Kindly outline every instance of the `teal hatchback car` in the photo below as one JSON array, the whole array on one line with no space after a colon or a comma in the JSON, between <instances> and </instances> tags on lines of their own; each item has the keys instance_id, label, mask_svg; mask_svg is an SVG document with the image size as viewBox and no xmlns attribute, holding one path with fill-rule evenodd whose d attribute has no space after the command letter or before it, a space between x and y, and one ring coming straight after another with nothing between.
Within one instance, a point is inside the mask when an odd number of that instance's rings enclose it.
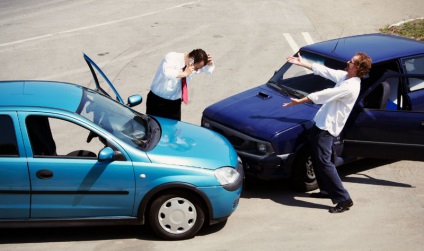
<instances>
[{"instance_id":1,"label":"teal hatchback car","mask_svg":"<svg viewBox=\"0 0 424 251\"><path fill-rule=\"evenodd\" d=\"M142 114L130 108L141 103L142 99L139 95L130 96L126 105L112 84L96 64L84 54L96 84L96 90L68 83L41 81L4 81L0 83L0 228L17 227L69 226L115 224L150 224L155 233L165 239L175 240L193 238L203 225L225 221L237 208L244 176L242 165L232 145L222 136L205 128L177 121ZM111 96L105 89L112 91Z\"/></svg>"}]
</instances>

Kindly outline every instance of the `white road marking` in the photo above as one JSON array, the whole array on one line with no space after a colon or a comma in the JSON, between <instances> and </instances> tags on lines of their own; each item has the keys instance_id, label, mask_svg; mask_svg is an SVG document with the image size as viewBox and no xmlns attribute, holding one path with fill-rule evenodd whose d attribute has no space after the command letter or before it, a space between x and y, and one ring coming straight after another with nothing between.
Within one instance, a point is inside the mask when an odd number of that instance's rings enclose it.
<instances>
[{"instance_id":1,"label":"white road marking","mask_svg":"<svg viewBox=\"0 0 424 251\"><path fill-rule=\"evenodd\" d=\"M161 10L155 11L150 12L135 16L125 18L108 22L98 24L89 26L82 27L74 29L58 32L35 37L29 38L24 39L6 43L0 44L0 47L6 47L4 46L14 45L26 42L37 40L54 36L63 34L76 32L78 31L90 29L114 24L127 21L144 17L156 14L185 6L195 4L201 1L202 0L197 0L199 1L194 1L185 3L178 5L166 8Z\"/></svg>"},{"instance_id":2,"label":"white road marking","mask_svg":"<svg viewBox=\"0 0 424 251\"><path fill-rule=\"evenodd\" d=\"M289 44L289 45L291 48L294 54L295 53L299 50L299 49L298 45L296 43L293 38L291 34L287 33L283 33L284 36Z\"/></svg>"},{"instance_id":3,"label":"white road marking","mask_svg":"<svg viewBox=\"0 0 424 251\"><path fill-rule=\"evenodd\" d=\"M314 42L312 38L308 32L302 32L302 34L305 40L308 45L313 44Z\"/></svg>"},{"instance_id":4,"label":"white road marking","mask_svg":"<svg viewBox=\"0 0 424 251\"><path fill-rule=\"evenodd\" d=\"M293 37L290 33L283 33L283 35L291 48L293 52L294 53L295 53L299 51L299 47L297 43L295 41ZM314 42L312 38L308 32L303 32L301 33L307 45L313 44Z\"/></svg>"}]
</instances>

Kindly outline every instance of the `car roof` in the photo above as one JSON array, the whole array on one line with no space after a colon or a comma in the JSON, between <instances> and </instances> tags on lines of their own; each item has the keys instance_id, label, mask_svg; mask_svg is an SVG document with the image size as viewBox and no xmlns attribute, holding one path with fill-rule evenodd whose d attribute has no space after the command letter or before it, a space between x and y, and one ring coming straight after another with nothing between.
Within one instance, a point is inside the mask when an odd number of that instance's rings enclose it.
<instances>
[{"instance_id":1,"label":"car roof","mask_svg":"<svg viewBox=\"0 0 424 251\"><path fill-rule=\"evenodd\" d=\"M12 106L23 107L46 107L67 110L72 112L76 111L80 103L83 93L83 87L76 85L67 83L48 81L0 81L0 107L8 107Z\"/></svg>"},{"instance_id":2,"label":"car roof","mask_svg":"<svg viewBox=\"0 0 424 251\"><path fill-rule=\"evenodd\" d=\"M373 62L373 64L393 59L411 56L424 53L424 43L419 41L393 35L376 33L377 34L368 34L346 37L326 41L302 47L301 50L310 52L345 62L352 58L356 52L363 52L370 56Z\"/></svg>"}]
</instances>

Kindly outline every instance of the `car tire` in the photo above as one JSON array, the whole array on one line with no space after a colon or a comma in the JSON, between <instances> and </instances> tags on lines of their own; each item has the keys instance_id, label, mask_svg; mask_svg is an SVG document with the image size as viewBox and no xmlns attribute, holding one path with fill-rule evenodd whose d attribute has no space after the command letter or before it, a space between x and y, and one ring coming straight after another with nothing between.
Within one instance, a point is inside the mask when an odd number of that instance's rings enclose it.
<instances>
[{"instance_id":1,"label":"car tire","mask_svg":"<svg viewBox=\"0 0 424 251\"><path fill-rule=\"evenodd\" d=\"M309 151L305 150L299 154L299 155L295 160L292 170L291 183L294 189L300 192L312 191L313 190L318 189L318 186L313 168L312 157Z\"/></svg>"},{"instance_id":2,"label":"car tire","mask_svg":"<svg viewBox=\"0 0 424 251\"><path fill-rule=\"evenodd\" d=\"M205 216L201 201L195 196L186 192L173 192L171 193L162 194L153 201L150 208L149 220L151 227L156 234L165 239L170 240L179 240L193 238L203 225L205 220Z\"/></svg>"}]
</instances>

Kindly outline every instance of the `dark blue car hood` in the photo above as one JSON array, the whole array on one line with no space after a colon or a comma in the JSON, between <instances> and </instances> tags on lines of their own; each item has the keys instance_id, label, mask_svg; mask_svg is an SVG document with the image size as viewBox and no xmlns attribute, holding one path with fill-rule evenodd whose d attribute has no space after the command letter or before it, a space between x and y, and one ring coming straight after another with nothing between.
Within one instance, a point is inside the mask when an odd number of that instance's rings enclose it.
<instances>
[{"instance_id":1,"label":"dark blue car hood","mask_svg":"<svg viewBox=\"0 0 424 251\"><path fill-rule=\"evenodd\" d=\"M282 107L282 103L290 102L290 97L284 95L265 84L261 86L257 87L227 98L208 107L204 110L203 115L207 118L213 121L231 128L256 138L265 140L269 140L278 133L309 121L313 118L319 107L318 105L308 104L298 105L290 107Z\"/></svg>"}]
</instances>

